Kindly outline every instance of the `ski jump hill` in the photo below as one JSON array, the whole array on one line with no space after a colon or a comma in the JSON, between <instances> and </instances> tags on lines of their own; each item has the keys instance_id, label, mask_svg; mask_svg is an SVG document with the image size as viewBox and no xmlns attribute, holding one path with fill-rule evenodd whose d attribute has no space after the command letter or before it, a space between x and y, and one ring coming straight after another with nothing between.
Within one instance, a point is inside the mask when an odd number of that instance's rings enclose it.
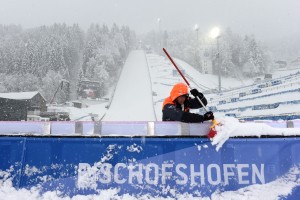
<instances>
[{"instance_id":1,"label":"ski jump hill","mask_svg":"<svg viewBox=\"0 0 300 200\"><path fill-rule=\"evenodd\" d=\"M152 96L151 76L154 66L148 66L144 51L133 51L128 57L123 69L112 100L108 110L101 121L39 122L0 122L0 196L21 197L27 198L32 197L39 199L90 199L106 197L108 199L257 199L299 199L300 193L300 121L269 121L265 123L242 123L230 121L229 126L221 125L218 134L218 144L216 149L216 141L210 141L206 136L210 128L211 122L207 122L200 124L188 124L177 122L164 122L158 121L154 108L159 100Z\"/></svg>"},{"instance_id":2,"label":"ski jump hill","mask_svg":"<svg viewBox=\"0 0 300 200\"><path fill-rule=\"evenodd\" d=\"M114 94L113 99L107 112L102 120L105 121L156 121L156 118L153 106L151 82L149 71L144 51L139 51L137 50L130 53L124 66L115 90Z\"/></svg>"}]
</instances>

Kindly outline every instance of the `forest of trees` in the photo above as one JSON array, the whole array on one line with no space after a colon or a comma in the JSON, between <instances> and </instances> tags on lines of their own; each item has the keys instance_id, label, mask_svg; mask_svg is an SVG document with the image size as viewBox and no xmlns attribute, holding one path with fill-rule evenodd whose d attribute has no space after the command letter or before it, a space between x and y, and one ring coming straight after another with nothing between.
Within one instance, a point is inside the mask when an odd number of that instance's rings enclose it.
<instances>
[{"instance_id":1,"label":"forest of trees","mask_svg":"<svg viewBox=\"0 0 300 200\"><path fill-rule=\"evenodd\" d=\"M218 74L218 60L220 63L222 76L243 76L254 77L271 71L272 61L270 51L251 35L242 36L234 33L229 29L224 32L219 40L219 61L217 56L216 40L209 39L205 35L191 30L163 31L159 32L153 31L138 38L133 30L125 26L119 27L114 23L110 28L106 25L92 24L85 32L76 24L71 26L64 24L55 24L51 26L45 26L29 29L24 29L20 26L14 25L5 26L0 24L0 92L12 92L39 91L49 102L62 80L64 80L63 86L57 95L55 101L59 103L76 99L79 82L84 79L100 82L100 96L104 96L112 84L116 82L128 53L139 45L136 41L141 41L145 45L151 45L156 52L162 55L162 47L166 47L173 56L183 60L195 67L198 71L203 72L201 49L206 49L213 64L213 73Z\"/></svg>"},{"instance_id":2,"label":"forest of trees","mask_svg":"<svg viewBox=\"0 0 300 200\"><path fill-rule=\"evenodd\" d=\"M243 76L247 76L252 77L266 73L269 73L272 69L270 68L272 60L270 51L261 43L257 41L253 35L241 36L232 32L229 28L224 32L219 40L220 60L221 72L223 76L237 76L237 73ZM148 33L145 37L145 43L149 44L154 47L155 50L162 54L161 47L159 47L159 38L161 38L163 46L169 49L170 53L174 56L185 61L197 69L198 71L203 72L203 68L201 60L204 56L199 53L201 49L205 48L209 53L210 58L213 63L213 73L218 74L218 65L216 41L202 34L201 34L192 30L176 30L178 31L166 32L160 34L154 32Z\"/></svg>"},{"instance_id":3,"label":"forest of trees","mask_svg":"<svg viewBox=\"0 0 300 200\"><path fill-rule=\"evenodd\" d=\"M0 75L1 81L0 88L0 92L14 92L39 91L49 101L62 80L67 83L57 95L55 101L60 103L72 99L76 98L79 80L83 78L100 82L101 86L101 95L103 96L112 82L116 79L120 72L129 51L136 47L136 34L128 27L118 27L115 23L110 29L108 26L95 24L90 26L86 33L76 24L69 26L65 24L55 24L51 26L43 26L31 29L24 29L20 26L12 25L6 26L0 25Z\"/></svg>"}]
</instances>

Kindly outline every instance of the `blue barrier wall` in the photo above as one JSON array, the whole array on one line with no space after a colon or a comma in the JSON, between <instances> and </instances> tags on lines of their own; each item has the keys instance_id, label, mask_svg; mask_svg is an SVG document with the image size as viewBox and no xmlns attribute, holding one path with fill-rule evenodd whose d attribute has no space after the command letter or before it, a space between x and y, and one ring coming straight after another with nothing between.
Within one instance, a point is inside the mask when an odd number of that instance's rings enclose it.
<instances>
[{"instance_id":1,"label":"blue barrier wall","mask_svg":"<svg viewBox=\"0 0 300 200\"><path fill-rule=\"evenodd\" d=\"M293 168L299 168L300 160L300 137L280 138L233 138L228 140L218 152L208 139L200 137L106 137L99 138L73 137L40 137L0 136L0 171L9 171L13 180L14 187L28 189L34 186L40 187L43 192L57 190L68 196L80 194L98 194L101 189L118 188L121 195L127 193L137 196L147 194L154 196L169 196L174 197L178 194L188 193L194 196L209 196L216 190L223 191L234 190L255 184L263 184L271 182L288 173ZM300 193L300 188L296 187L286 199L295 199Z\"/></svg>"}]
</instances>

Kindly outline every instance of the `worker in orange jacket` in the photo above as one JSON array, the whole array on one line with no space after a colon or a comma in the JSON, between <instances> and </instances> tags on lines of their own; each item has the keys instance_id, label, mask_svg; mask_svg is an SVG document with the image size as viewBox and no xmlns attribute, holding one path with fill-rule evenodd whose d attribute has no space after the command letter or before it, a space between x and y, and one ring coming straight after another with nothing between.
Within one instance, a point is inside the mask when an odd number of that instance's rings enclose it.
<instances>
[{"instance_id":1,"label":"worker in orange jacket","mask_svg":"<svg viewBox=\"0 0 300 200\"><path fill-rule=\"evenodd\" d=\"M193 113L189 113L190 109L194 109L201 108L202 106L198 99L189 97L189 94L187 85L183 83L178 83L173 86L173 87L170 93L170 96L165 99L163 103L162 114L163 112L162 120L165 121L178 121L190 123L194 123L201 122L214 119L214 115L211 111L207 112L203 115ZM207 101L203 94L196 89L193 89L189 92L195 97L199 97L199 98L205 106L207 105Z\"/></svg>"}]
</instances>

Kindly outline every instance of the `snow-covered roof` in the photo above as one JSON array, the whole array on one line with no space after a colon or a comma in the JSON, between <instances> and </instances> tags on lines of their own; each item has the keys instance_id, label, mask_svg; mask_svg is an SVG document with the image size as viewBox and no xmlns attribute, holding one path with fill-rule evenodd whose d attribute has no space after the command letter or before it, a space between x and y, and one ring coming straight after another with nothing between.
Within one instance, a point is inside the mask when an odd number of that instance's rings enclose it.
<instances>
[{"instance_id":1,"label":"snow-covered roof","mask_svg":"<svg viewBox=\"0 0 300 200\"><path fill-rule=\"evenodd\" d=\"M40 92L36 91L32 91L34 92L23 92L7 93L0 93L0 98L12 99L19 100L27 100L31 99Z\"/></svg>"}]
</instances>

